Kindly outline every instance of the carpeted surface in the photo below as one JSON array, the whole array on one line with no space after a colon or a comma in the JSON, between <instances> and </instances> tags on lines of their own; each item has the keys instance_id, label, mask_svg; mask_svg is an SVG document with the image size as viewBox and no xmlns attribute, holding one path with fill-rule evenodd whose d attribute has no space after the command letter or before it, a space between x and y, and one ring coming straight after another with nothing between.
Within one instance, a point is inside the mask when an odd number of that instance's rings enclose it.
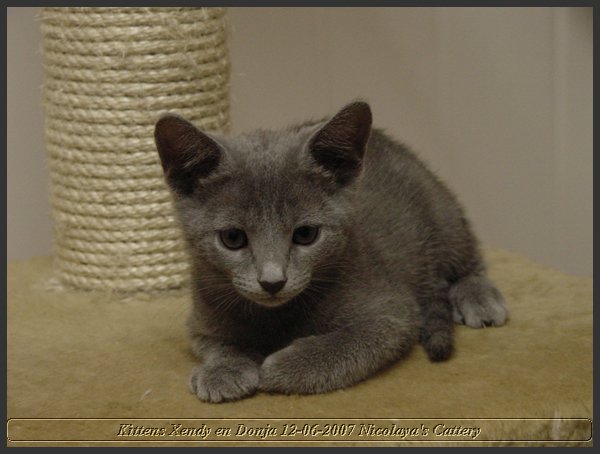
<instances>
[{"instance_id":1,"label":"carpeted surface","mask_svg":"<svg viewBox=\"0 0 600 454\"><path fill-rule=\"evenodd\" d=\"M514 420L469 422L482 428L478 438L441 436L417 439L381 432L379 437L338 437L312 436L311 441L270 439L270 445L355 445L367 443L375 445L476 445L503 444L501 440L514 440L508 444L560 444L591 445L589 421L569 421L565 418L592 418L592 279L569 276L500 249L485 249L491 275L506 296L511 318L505 327L476 330L461 326L456 329L455 354L447 363L430 363L420 345L414 348L409 357L376 376L352 388L322 395L294 396L259 394L242 401L215 405L199 402L187 389L187 378L195 361L190 352L184 324L190 304L188 292L123 297L117 295L68 291L52 288L52 260L48 257L8 263L7 406L9 446L46 445L171 445L174 440L163 437L116 436L123 424L142 419L157 418L161 420L131 423L136 426L172 428L172 421L190 419L186 425L216 427L227 423L235 427L252 419L269 419L254 424L277 426L281 436L282 424L277 417L299 424L304 417L323 428L325 418L336 418L340 424L373 418L394 420L374 422L382 426L430 426L439 418L449 426L451 418L519 418ZM196 434L183 443L198 445L261 444L260 437L202 441ZM557 418L563 421L528 421L521 418ZM54 418L50 421L23 420L19 418Z\"/></svg>"}]
</instances>

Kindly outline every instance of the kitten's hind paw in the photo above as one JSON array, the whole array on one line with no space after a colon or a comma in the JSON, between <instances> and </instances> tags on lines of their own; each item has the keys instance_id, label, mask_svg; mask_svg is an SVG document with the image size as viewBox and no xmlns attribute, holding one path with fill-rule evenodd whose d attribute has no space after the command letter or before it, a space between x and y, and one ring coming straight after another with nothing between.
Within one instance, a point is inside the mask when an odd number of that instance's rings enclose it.
<instances>
[{"instance_id":1,"label":"kitten's hind paw","mask_svg":"<svg viewBox=\"0 0 600 454\"><path fill-rule=\"evenodd\" d=\"M486 277L473 275L462 279L453 285L449 291L449 300L451 301L453 309L453 320L458 324L465 324L474 328L481 328L485 326L500 326L504 324L508 316L508 311L501 293Z\"/></svg>"},{"instance_id":2,"label":"kitten's hind paw","mask_svg":"<svg viewBox=\"0 0 600 454\"><path fill-rule=\"evenodd\" d=\"M259 379L259 365L249 360L246 362L231 364L226 363L220 364L202 364L195 367L192 371L189 383L190 390L202 401L216 403L235 400L250 396L255 393L258 387Z\"/></svg>"}]
</instances>

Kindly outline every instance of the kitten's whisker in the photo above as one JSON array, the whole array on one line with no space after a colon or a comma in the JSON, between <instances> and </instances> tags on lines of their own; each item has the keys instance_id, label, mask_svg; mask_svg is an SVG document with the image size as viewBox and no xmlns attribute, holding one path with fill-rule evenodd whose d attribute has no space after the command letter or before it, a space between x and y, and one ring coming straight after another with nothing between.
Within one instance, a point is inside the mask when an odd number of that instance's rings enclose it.
<instances>
[{"instance_id":1,"label":"kitten's whisker","mask_svg":"<svg viewBox=\"0 0 600 454\"><path fill-rule=\"evenodd\" d=\"M229 297L237 295L236 294L236 292L232 289L228 289L226 290L221 292L216 296L210 299L213 304L218 304L221 300L226 299Z\"/></svg>"},{"instance_id":2,"label":"kitten's whisker","mask_svg":"<svg viewBox=\"0 0 600 454\"><path fill-rule=\"evenodd\" d=\"M322 283L327 284L331 283L336 284L343 284L348 282L348 280L347 279L337 278L332 278L314 277L311 281L311 283ZM357 281L355 280L357 279L352 279L353 282Z\"/></svg>"},{"instance_id":3,"label":"kitten's whisker","mask_svg":"<svg viewBox=\"0 0 600 454\"><path fill-rule=\"evenodd\" d=\"M327 296L327 293L323 291L320 289L309 286L305 290L307 294L311 294L314 296L318 297L322 297Z\"/></svg>"},{"instance_id":4,"label":"kitten's whisker","mask_svg":"<svg viewBox=\"0 0 600 454\"><path fill-rule=\"evenodd\" d=\"M221 316L230 310L240 299L239 295L235 291L231 291L233 292L223 294L218 298L212 301L211 301L214 305L213 309L215 314Z\"/></svg>"}]
</instances>

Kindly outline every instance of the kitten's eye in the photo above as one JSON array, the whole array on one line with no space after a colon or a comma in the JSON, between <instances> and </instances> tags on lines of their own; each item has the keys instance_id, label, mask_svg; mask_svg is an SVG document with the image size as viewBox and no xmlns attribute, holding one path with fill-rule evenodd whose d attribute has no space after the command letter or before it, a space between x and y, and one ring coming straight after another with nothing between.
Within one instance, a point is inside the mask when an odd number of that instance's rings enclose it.
<instances>
[{"instance_id":1,"label":"kitten's eye","mask_svg":"<svg viewBox=\"0 0 600 454\"><path fill-rule=\"evenodd\" d=\"M302 226L295 229L293 235L292 239L295 244L304 245L309 245L313 243L317 239L319 232L319 227L311 226Z\"/></svg>"},{"instance_id":2,"label":"kitten's eye","mask_svg":"<svg viewBox=\"0 0 600 454\"><path fill-rule=\"evenodd\" d=\"M236 228L219 231L219 236L222 243L226 248L233 250L240 249L244 247L248 244L248 240L246 235L244 231Z\"/></svg>"}]
</instances>

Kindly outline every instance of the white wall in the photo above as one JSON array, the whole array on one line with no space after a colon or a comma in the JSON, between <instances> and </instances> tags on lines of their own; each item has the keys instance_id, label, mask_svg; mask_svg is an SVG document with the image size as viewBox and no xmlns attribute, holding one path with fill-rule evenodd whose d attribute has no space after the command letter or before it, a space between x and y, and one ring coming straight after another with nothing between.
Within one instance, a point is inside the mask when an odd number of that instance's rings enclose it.
<instances>
[{"instance_id":1,"label":"white wall","mask_svg":"<svg viewBox=\"0 0 600 454\"><path fill-rule=\"evenodd\" d=\"M35 255L47 254L51 252L52 236L50 210L48 198L49 173L46 167L43 126L42 93L43 73L41 63L41 33L36 18L39 8L7 8L7 182L7 259L25 258Z\"/></svg>"},{"instance_id":2,"label":"white wall","mask_svg":"<svg viewBox=\"0 0 600 454\"><path fill-rule=\"evenodd\" d=\"M277 127L293 121L330 114L350 100L361 96L371 102L375 123L414 148L451 186L463 202L483 243L510 249L563 271L584 275L592 275L592 8L230 8L232 75L232 128L234 132L259 127ZM34 20L38 8L8 8L8 258L12 259L51 253L51 228L47 196L47 171L45 167L40 91L42 77L39 24Z\"/></svg>"},{"instance_id":3,"label":"white wall","mask_svg":"<svg viewBox=\"0 0 600 454\"><path fill-rule=\"evenodd\" d=\"M376 123L415 149L453 188L464 204L483 243L504 247L570 273L592 275L592 8L231 8L233 123L234 132L261 126L277 126L307 117L331 113L356 96L370 100Z\"/></svg>"}]
</instances>

